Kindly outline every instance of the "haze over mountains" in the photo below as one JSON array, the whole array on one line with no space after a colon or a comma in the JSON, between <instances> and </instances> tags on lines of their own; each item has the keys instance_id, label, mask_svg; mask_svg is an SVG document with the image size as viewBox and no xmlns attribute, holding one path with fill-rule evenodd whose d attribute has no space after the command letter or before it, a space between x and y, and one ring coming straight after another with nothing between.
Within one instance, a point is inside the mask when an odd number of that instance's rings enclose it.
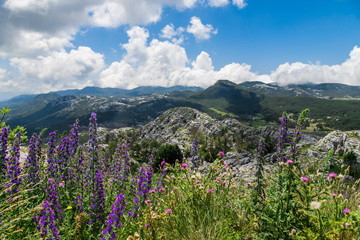
<instances>
[{"instance_id":1,"label":"haze over mountains","mask_svg":"<svg viewBox=\"0 0 360 240\"><path fill-rule=\"evenodd\" d=\"M83 126L86 126L91 112L98 112L99 124L110 128L129 127L138 127L154 119L170 108L183 106L194 108L207 113L213 117L220 118L231 117L255 126L276 122L283 111L295 114L306 108L310 108L312 121L318 130L326 130L337 129L348 130L358 128L360 124L360 101L356 100L360 95L360 87L356 87L342 84L312 84L281 86L259 82L246 82L238 84L225 80L220 80L215 84L204 90L196 87L185 87L179 86L167 88L161 87L141 87L131 90L108 88L89 87L79 90L69 90L37 95L22 95L0 103L0 107L8 107L12 109L5 120L10 126L21 125L27 128L29 132L36 132L45 127L52 130L66 130L78 118Z\"/></svg>"}]
</instances>

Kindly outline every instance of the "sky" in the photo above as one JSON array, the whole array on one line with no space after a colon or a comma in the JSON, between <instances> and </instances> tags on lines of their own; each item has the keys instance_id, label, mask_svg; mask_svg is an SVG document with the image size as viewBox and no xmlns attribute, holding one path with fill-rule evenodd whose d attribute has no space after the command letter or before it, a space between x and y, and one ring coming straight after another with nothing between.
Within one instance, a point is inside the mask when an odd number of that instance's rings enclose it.
<instances>
[{"instance_id":1,"label":"sky","mask_svg":"<svg viewBox=\"0 0 360 240\"><path fill-rule=\"evenodd\" d=\"M86 86L111 87L130 89L140 86L162 86L167 87L176 85L208 87L221 79L227 79L237 83L252 81L275 82L282 85L308 83L342 83L352 85L360 85L360 0L174 0L0 0L0 101L16 95L30 93L40 93L68 89L80 89Z\"/></svg>"}]
</instances>

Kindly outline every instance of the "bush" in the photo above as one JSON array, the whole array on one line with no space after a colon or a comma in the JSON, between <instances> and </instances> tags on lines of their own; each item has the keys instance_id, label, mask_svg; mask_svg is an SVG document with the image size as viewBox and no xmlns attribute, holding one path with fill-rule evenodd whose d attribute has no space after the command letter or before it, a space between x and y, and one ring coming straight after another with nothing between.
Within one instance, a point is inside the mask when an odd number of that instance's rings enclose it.
<instances>
[{"instance_id":1,"label":"bush","mask_svg":"<svg viewBox=\"0 0 360 240\"><path fill-rule=\"evenodd\" d=\"M357 158L356 154L352 151L351 151L347 153L346 153L344 157L344 165L345 163L346 167L350 167L350 175L353 175L357 170Z\"/></svg>"},{"instance_id":2,"label":"bush","mask_svg":"<svg viewBox=\"0 0 360 240\"><path fill-rule=\"evenodd\" d=\"M174 145L166 144L160 147L157 152L154 164L155 169L156 168L161 164L162 160L171 165L174 165L177 159L178 160L182 160L183 156L183 155L178 145Z\"/></svg>"}]
</instances>

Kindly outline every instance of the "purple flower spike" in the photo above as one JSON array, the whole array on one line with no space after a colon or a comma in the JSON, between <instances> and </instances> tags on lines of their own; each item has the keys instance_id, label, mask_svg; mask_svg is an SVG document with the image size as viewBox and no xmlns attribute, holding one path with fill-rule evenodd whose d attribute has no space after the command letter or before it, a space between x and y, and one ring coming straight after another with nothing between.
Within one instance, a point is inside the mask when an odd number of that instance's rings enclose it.
<instances>
[{"instance_id":1,"label":"purple flower spike","mask_svg":"<svg viewBox=\"0 0 360 240\"><path fill-rule=\"evenodd\" d=\"M105 237L108 235L109 237L110 238L107 238L112 240L116 239L116 233L115 229L121 227L121 217L125 208L126 205L125 196L122 194L116 196L116 200L115 201L112 205L112 210L111 214L108 215L108 219L106 223L107 226L106 229L102 232Z\"/></svg>"}]
</instances>

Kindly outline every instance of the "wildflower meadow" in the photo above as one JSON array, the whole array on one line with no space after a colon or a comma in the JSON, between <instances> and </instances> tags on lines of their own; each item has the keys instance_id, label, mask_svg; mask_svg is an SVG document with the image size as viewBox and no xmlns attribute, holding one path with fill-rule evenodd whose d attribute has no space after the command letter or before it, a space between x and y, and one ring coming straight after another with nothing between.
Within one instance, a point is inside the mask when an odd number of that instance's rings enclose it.
<instances>
[{"instance_id":1,"label":"wildflower meadow","mask_svg":"<svg viewBox=\"0 0 360 240\"><path fill-rule=\"evenodd\" d=\"M202 161L197 152L199 142L195 138L192 144L190 158L179 159L174 164L162 158L159 164L155 164L156 149L152 152L147 161L132 167L133 151L129 142L135 140L126 136L118 141L114 154L99 147L97 132L96 113L90 115L88 142L80 145L79 134L79 121L75 122L68 134L58 134L52 131L45 139L44 132L34 134L27 139L24 128L10 129L4 122L5 108L2 112L0 135L0 239L7 239L171 239L208 240L213 239L360 239L360 220L359 181L346 181L347 169L342 169L338 172L329 171L327 158L317 162L301 157L301 150L298 146L301 139L308 110L302 111L294 129L289 129L287 114L282 115L279 141L277 147L277 159L275 163L265 162L263 140L260 140L258 149L254 156L257 166L253 179L249 182L233 180L232 171L223 159L224 153L220 152L214 157L214 162L206 172L200 170ZM20 161L21 146L26 143L27 159ZM264 171L270 167L271 172Z\"/></svg>"}]
</instances>

